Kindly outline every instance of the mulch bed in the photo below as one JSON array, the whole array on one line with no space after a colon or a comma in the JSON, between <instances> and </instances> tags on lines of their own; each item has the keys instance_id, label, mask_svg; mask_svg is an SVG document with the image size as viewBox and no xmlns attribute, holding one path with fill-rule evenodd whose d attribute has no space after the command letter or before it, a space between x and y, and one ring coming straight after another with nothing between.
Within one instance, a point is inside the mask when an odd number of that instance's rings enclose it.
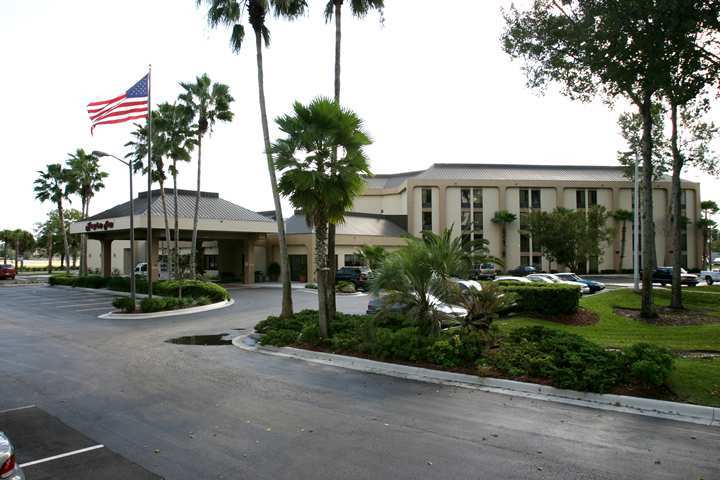
<instances>
[{"instance_id":1,"label":"mulch bed","mask_svg":"<svg viewBox=\"0 0 720 480\"><path fill-rule=\"evenodd\" d=\"M529 317L550 321L567 325L582 326L587 326L596 324L599 320L598 315L588 309L579 308L575 313L562 315L546 315L530 314Z\"/></svg>"},{"instance_id":2,"label":"mulch bed","mask_svg":"<svg viewBox=\"0 0 720 480\"><path fill-rule=\"evenodd\" d=\"M644 319L640 317L640 310L624 308L615 308L614 312L622 317L630 318L654 325L669 326L698 325L716 323L720 323L720 317L708 315L706 310L674 310L667 307L658 308L658 317L654 319Z\"/></svg>"}]
</instances>

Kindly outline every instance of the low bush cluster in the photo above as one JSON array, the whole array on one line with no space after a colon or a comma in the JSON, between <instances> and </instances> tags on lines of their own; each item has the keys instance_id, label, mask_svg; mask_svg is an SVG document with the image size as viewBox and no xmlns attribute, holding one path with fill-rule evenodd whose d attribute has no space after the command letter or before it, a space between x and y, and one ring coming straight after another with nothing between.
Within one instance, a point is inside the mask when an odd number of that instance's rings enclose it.
<instances>
[{"instance_id":1,"label":"low bush cluster","mask_svg":"<svg viewBox=\"0 0 720 480\"><path fill-rule=\"evenodd\" d=\"M487 358L490 364L514 377L526 377L548 379L558 387L576 390L598 392L606 392L622 384L640 384L646 387L658 387L664 384L668 379L673 367L673 356L668 350L649 344L636 344L621 352L615 351L608 351L580 336L538 326L520 328L511 332L502 342L499 350Z\"/></svg>"},{"instance_id":2,"label":"low bush cluster","mask_svg":"<svg viewBox=\"0 0 720 480\"><path fill-rule=\"evenodd\" d=\"M338 292L345 293L356 293L356 288L355 286L352 282L343 280L338 282L336 288Z\"/></svg>"},{"instance_id":3,"label":"low bush cluster","mask_svg":"<svg viewBox=\"0 0 720 480\"><path fill-rule=\"evenodd\" d=\"M128 297L115 297L112 302L112 306L126 313L134 313L136 308L135 302L134 302Z\"/></svg>"},{"instance_id":4,"label":"low bush cluster","mask_svg":"<svg viewBox=\"0 0 720 480\"><path fill-rule=\"evenodd\" d=\"M149 313L172 310L194 306L206 305L212 302L206 297L200 297L196 298L188 297L181 298L173 297L154 297L143 299L140 304L140 310L144 313Z\"/></svg>"},{"instance_id":5,"label":"low bush cluster","mask_svg":"<svg viewBox=\"0 0 720 480\"><path fill-rule=\"evenodd\" d=\"M154 283L154 293L160 296L169 297L179 297L182 292L182 296L197 300L202 299L209 299L209 303L214 303L229 300L230 296L225 288L215 283L198 280L163 280ZM70 276L63 274L49 276L49 284L89 288L107 288L114 291L130 292L130 278L117 276L111 277L103 277L98 275L78 276ZM148 287L147 280L141 276L136 276L136 293L147 293Z\"/></svg>"},{"instance_id":6,"label":"low bush cluster","mask_svg":"<svg viewBox=\"0 0 720 480\"><path fill-rule=\"evenodd\" d=\"M528 284L520 284L508 282L500 282L503 291L517 295L517 305L516 309L523 312L534 313L545 315L555 315L572 314L576 312L579 306L579 302L581 297L581 292L579 288L571 285L545 284L536 283Z\"/></svg>"}]
</instances>

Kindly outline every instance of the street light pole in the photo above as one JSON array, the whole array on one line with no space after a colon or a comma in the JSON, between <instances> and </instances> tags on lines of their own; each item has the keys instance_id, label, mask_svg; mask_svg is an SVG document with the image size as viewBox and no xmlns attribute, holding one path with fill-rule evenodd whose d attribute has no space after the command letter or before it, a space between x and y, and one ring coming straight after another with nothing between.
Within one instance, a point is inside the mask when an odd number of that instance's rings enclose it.
<instances>
[{"instance_id":1,"label":"street light pole","mask_svg":"<svg viewBox=\"0 0 720 480\"><path fill-rule=\"evenodd\" d=\"M123 160L114 155L99 151L95 151L91 153L97 157L111 157L128 166L129 176L130 200L130 222L129 226L130 232L130 263L131 267L130 278L130 296L133 306L136 302L136 292L135 269L135 247L134 224L134 203L133 180L133 173L132 162Z\"/></svg>"}]
</instances>

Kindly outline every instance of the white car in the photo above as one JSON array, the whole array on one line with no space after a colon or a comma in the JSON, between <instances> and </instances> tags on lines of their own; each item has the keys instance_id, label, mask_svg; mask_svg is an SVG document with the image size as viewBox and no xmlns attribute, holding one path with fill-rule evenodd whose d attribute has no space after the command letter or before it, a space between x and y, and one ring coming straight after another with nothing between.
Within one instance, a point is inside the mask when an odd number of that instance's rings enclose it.
<instances>
[{"instance_id":1,"label":"white car","mask_svg":"<svg viewBox=\"0 0 720 480\"><path fill-rule=\"evenodd\" d=\"M712 285L716 282L720 283L720 271L707 270L705 271L701 271L698 275L699 278L705 280L707 285Z\"/></svg>"},{"instance_id":2,"label":"white car","mask_svg":"<svg viewBox=\"0 0 720 480\"><path fill-rule=\"evenodd\" d=\"M513 276L499 276L494 279L495 282L511 282L521 284L528 284L532 283L532 281L525 277Z\"/></svg>"},{"instance_id":3,"label":"white car","mask_svg":"<svg viewBox=\"0 0 720 480\"><path fill-rule=\"evenodd\" d=\"M24 480L25 476L16 461L15 452L14 448L7 436L2 432L0 432L0 477L4 480Z\"/></svg>"},{"instance_id":4,"label":"white car","mask_svg":"<svg viewBox=\"0 0 720 480\"><path fill-rule=\"evenodd\" d=\"M532 281L541 281L546 283L561 284L571 285L579 287L583 294L590 294L590 288L585 284L579 282L563 280L556 275L552 274L543 273L529 274L527 278Z\"/></svg>"},{"instance_id":5,"label":"white car","mask_svg":"<svg viewBox=\"0 0 720 480\"><path fill-rule=\"evenodd\" d=\"M456 278L450 278L449 281L454 284L458 286L461 291L464 292L473 288L481 292L482 288L481 283L475 280L464 280Z\"/></svg>"}]
</instances>

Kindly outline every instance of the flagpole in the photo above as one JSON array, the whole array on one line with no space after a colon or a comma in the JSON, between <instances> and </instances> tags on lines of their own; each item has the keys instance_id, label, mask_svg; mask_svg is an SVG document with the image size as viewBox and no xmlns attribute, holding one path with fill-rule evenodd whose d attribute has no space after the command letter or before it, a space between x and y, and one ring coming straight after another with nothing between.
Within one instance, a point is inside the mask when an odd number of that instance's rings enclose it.
<instances>
[{"instance_id":1,"label":"flagpole","mask_svg":"<svg viewBox=\"0 0 720 480\"><path fill-rule=\"evenodd\" d=\"M152 120L151 97L151 65L149 65L148 76L148 119L147 123L148 153L148 171L147 206L147 244L146 249L147 253L148 297L152 298L153 271L152 266L153 253L152 250L152 222L151 218L152 214L151 210L152 206L151 192L152 184L152 165L151 161L152 141Z\"/></svg>"}]
</instances>

